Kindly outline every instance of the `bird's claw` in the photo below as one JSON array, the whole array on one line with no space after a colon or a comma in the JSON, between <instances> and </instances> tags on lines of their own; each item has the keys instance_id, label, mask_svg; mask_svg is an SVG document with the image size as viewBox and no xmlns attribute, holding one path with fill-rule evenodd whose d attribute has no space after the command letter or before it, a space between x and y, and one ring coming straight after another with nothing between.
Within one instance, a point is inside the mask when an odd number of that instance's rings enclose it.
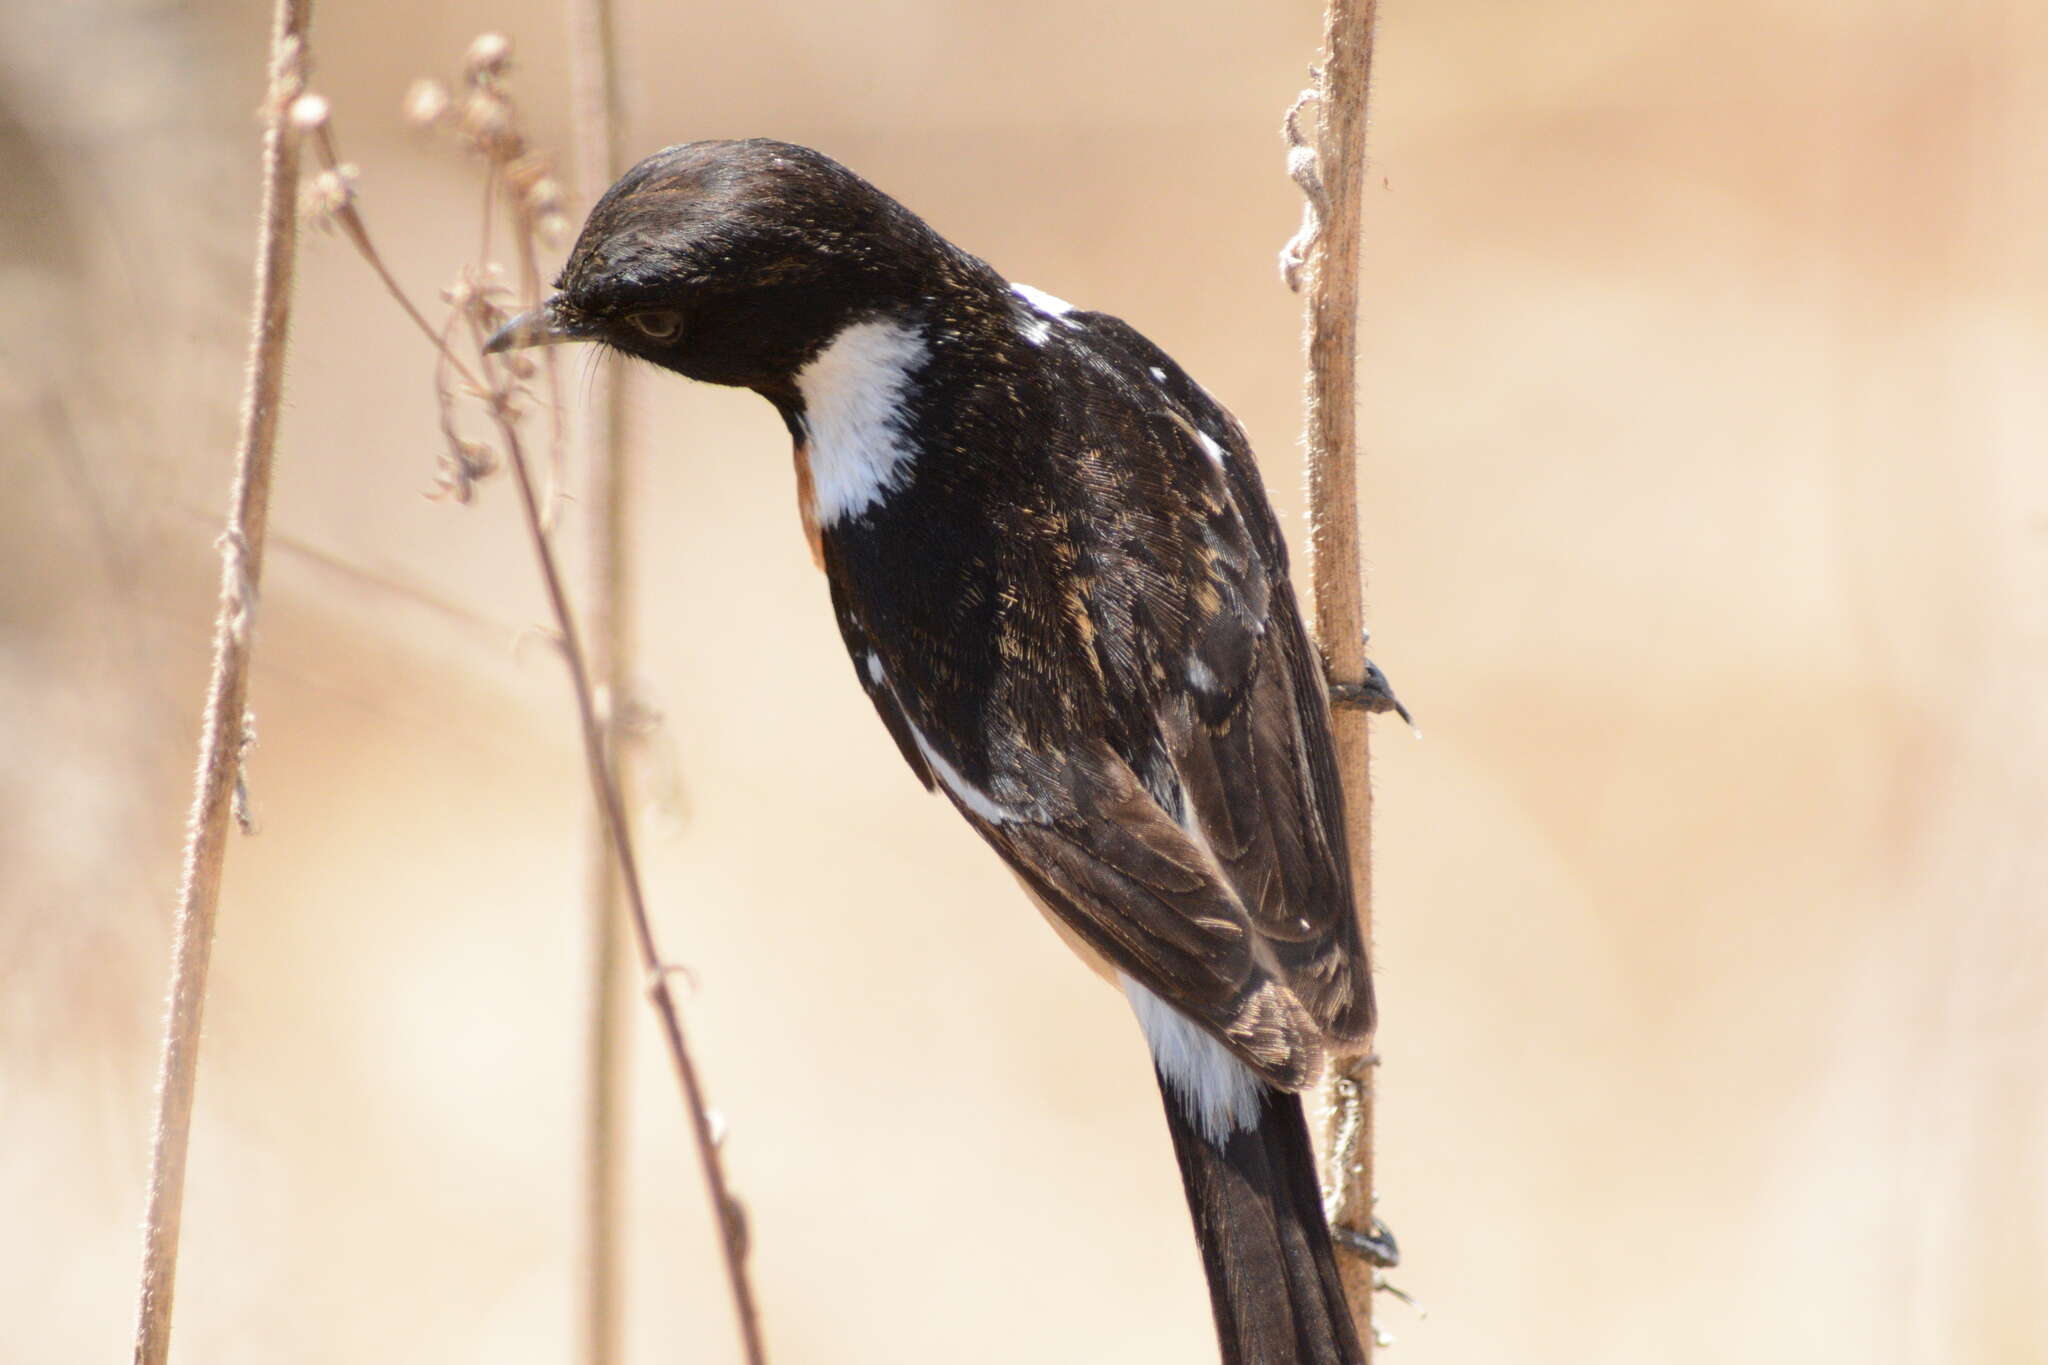
<instances>
[{"instance_id":1,"label":"bird's claw","mask_svg":"<svg viewBox=\"0 0 2048 1365\"><path fill-rule=\"evenodd\" d=\"M1368 659L1365 665L1365 677L1362 683L1331 682L1329 686L1331 705L1359 707L1369 712L1393 712L1413 729L1414 721L1408 710L1398 698L1379 666Z\"/></svg>"},{"instance_id":2,"label":"bird's claw","mask_svg":"<svg viewBox=\"0 0 2048 1365\"><path fill-rule=\"evenodd\" d=\"M1390 1269L1399 1265L1400 1255L1397 1241L1391 1231L1382 1220L1374 1216L1370 1231L1364 1231L1342 1224L1332 1227L1332 1238L1337 1244L1362 1257L1371 1264L1382 1269Z\"/></svg>"}]
</instances>

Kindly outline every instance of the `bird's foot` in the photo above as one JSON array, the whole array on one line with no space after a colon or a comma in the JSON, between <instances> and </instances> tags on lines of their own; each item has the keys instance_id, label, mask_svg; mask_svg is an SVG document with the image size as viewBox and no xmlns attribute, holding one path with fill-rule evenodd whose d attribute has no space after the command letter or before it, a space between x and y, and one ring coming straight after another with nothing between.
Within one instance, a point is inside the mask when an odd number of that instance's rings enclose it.
<instances>
[{"instance_id":1,"label":"bird's foot","mask_svg":"<svg viewBox=\"0 0 2048 1365\"><path fill-rule=\"evenodd\" d=\"M1368 658L1365 664L1365 678L1360 684L1328 680L1329 697L1333 707L1358 707L1370 712L1391 712L1398 715L1411 729L1415 728L1413 718L1394 692L1382 670Z\"/></svg>"},{"instance_id":2,"label":"bird's foot","mask_svg":"<svg viewBox=\"0 0 2048 1365\"><path fill-rule=\"evenodd\" d=\"M1332 1238L1336 1244L1365 1259L1371 1264L1382 1269L1390 1269L1399 1265L1400 1259L1398 1244L1392 1232L1382 1220L1374 1216L1369 1230L1363 1231L1341 1223L1332 1228Z\"/></svg>"}]
</instances>

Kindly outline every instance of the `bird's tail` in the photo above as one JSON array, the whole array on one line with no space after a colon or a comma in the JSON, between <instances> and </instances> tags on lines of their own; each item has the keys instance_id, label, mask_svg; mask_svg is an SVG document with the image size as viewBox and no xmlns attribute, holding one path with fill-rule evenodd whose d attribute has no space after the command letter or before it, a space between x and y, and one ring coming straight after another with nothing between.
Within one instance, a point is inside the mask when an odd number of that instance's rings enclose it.
<instances>
[{"instance_id":1,"label":"bird's tail","mask_svg":"<svg viewBox=\"0 0 2048 1365\"><path fill-rule=\"evenodd\" d=\"M1185 1102L1161 1076L1164 1104L1207 1276L1224 1365L1360 1365L1365 1360L1340 1283L1300 1097L1260 1083L1257 1121L1216 1140L1185 1112Z\"/></svg>"}]
</instances>

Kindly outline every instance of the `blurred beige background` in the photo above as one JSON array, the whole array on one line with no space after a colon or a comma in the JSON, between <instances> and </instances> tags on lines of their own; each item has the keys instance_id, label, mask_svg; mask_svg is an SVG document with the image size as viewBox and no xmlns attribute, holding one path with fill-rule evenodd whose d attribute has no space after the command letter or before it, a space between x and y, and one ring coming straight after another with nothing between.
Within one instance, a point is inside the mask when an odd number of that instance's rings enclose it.
<instances>
[{"instance_id":1,"label":"blurred beige background","mask_svg":"<svg viewBox=\"0 0 2048 1365\"><path fill-rule=\"evenodd\" d=\"M1389 4L1382 29L1368 213L1365 505L1376 649L1428 736L1382 728L1378 758L1383 1203L1428 1319L1386 1303L1394 1363L2043 1362L2048 1253L2048 720L2048 331L2042 246L2048 11L2021 3L1448 4ZM426 500L435 452L427 359L338 241L308 241L258 651L251 787L260 834L230 847L177 1313L182 1361L564 1361L571 1338L581 807L566 690L547 651L515 642L543 613L503 480L468 510ZM1074 966L982 846L907 775L852 681L794 519L786 437L756 399L657 379L637 386L645 694L666 718L649 766L680 784L646 822L651 888L665 942L698 980L686 1006L746 1199L773 1353L780 1362L1179 1362L1213 1358L1198 1271L1142 1045L1119 1000ZM0 1358L69 1363L126 1355L170 906L209 627L247 287L263 13L253 4L17 0L0 8L0 462ZM1292 531L1300 532L1296 310L1272 263L1299 215L1276 130L1319 34L1313 5L625 4L633 144L774 133L838 154L1013 276L1132 319L1246 420ZM363 2L316 14L317 77L397 269L427 298L471 251L474 181L397 117L410 78L450 74L475 31L509 32L536 131L562 147L561 19L551 6ZM672 1088L643 1029L633 1170L632 1359L733 1360L726 1310Z\"/></svg>"}]
</instances>

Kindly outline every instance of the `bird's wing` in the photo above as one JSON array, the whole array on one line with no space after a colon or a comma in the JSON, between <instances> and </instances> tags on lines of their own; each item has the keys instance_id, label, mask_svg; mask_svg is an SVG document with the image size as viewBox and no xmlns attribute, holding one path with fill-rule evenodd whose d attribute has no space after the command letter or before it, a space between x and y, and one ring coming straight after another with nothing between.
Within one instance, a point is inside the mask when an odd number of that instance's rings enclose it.
<instances>
[{"instance_id":1,"label":"bird's wing","mask_svg":"<svg viewBox=\"0 0 2048 1365\"><path fill-rule=\"evenodd\" d=\"M860 683L909 767L928 791L934 788L934 778L916 740L915 734L893 689L886 681L874 643L869 639L860 613L844 596L839 578L828 575L834 608L843 638L855 667Z\"/></svg>"},{"instance_id":2,"label":"bird's wing","mask_svg":"<svg viewBox=\"0 0 2048 1365\"><path fill-rule=\"evenodd\" d=\"M1130 614L1130 651L1143 666L1112 671L1111 687L1149 709L1177 780L1181 817L1221 866L1278 978L1340 1047L1366 1038L1373 1027L1373 998L1352 893L1343 804L1321 660L1308 638L1291 588L1285 542L1264 491L1247 437L1235 419L1158 348L1118 318L1081 314L1083 349L1105 382L1121 390L1123 402L1098 405L1090 421L1124 429L1121 442L1099 441L1116 465L1139 467L1161 455L1174 496L1146 495L1144 505L1174 509L1179 522L1159 534L1126 538L1132 560L1160 559L1161 581L1185 585L1176 603Z\"/></svg>"},{"instance_id":3,"label":"bird's wing","mask_svg":"<svg viewBox=\"0 0 2048 1365\"><path fill-rule=\"evenodd\" d=\"M947 708L921 693L910 666L900 686L885 661L862 679L916 768L932 777L1061 922L1114 966L1209 1029L1270 1081L1294 1089L1312 1077L1327 1046L1355 1043L1372 1028L1371 988L1353 907L1324 684L1287 583L1285 549L1240 427L1168 358L1122 322L1096 313L1064 318L1066 371L1055 376L1070 429L1047 434L1062 446L1051 504L1079 509L1071 516L1014 519L1041 529L988 549L1011 557L1023 609L999 619L997 649L1005 659L977 724L947 723ZM1061 600L1078 624L1055 643L1043 604Z\"/></svg>"},{"instance_id":4,"label":"bird's wing","mask_svg":"<svg viewBox=\"0 0 2048 1365\"><path fill-rule=\"evenodd\" d=\"M1042 770L1033 808L998 814L954 796L964 813L1060 922L1120 971L1207 1027L1264 1077L1283 1088L1296 1090L1313 1079L1323 1056L1322 1032L1276 973L1233 887L1205 844L1170 817L1127 764L1104 746L1070 755Z\"/></svg>"}]
</instances>

